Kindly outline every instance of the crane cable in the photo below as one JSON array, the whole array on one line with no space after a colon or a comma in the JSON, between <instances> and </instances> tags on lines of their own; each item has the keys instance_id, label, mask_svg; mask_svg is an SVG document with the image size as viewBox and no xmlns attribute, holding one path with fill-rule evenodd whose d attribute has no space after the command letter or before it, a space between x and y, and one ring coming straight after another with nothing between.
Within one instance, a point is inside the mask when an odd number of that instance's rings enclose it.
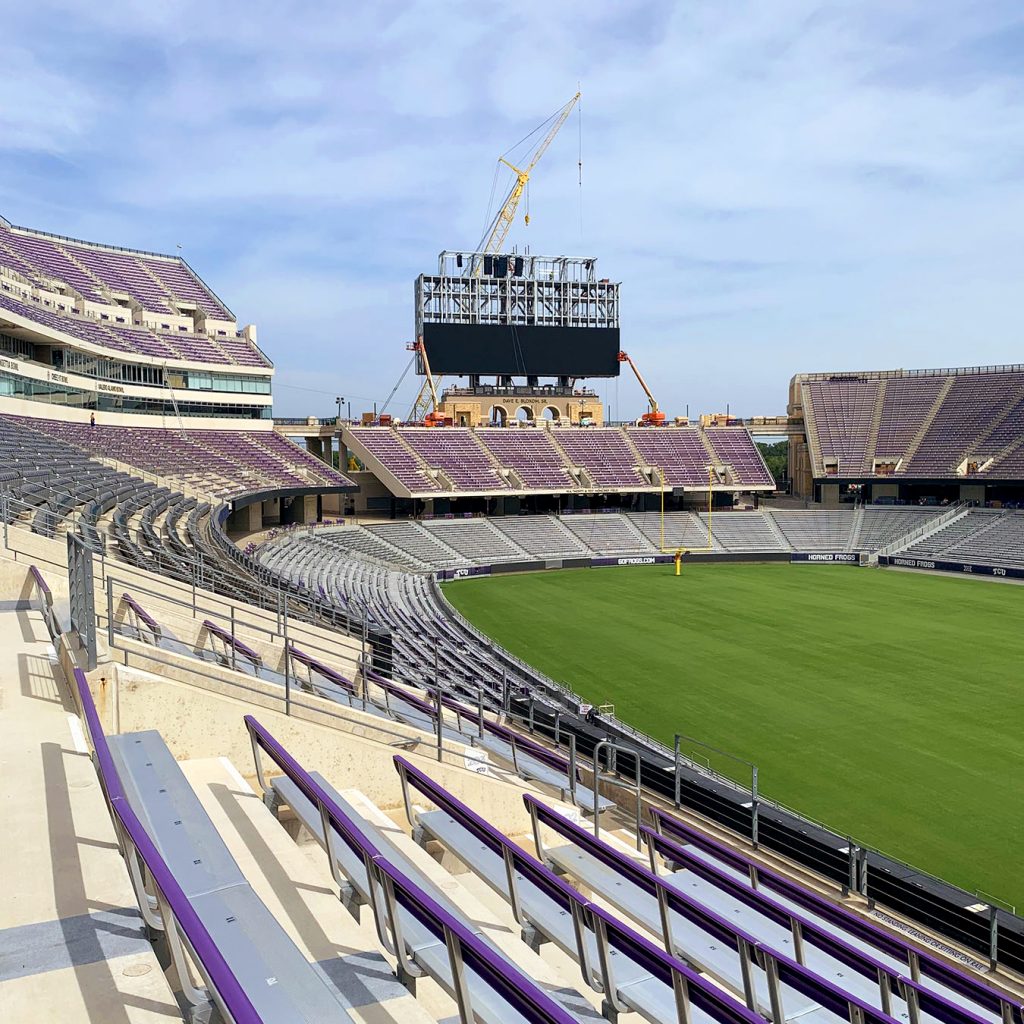
<instances>
[{"instance_id":1,"label":"crane cable","mask_svg":"<svg viewBox=\"0 0 1024 1024\"><path fill-rule=\"evenodd\" d=\"M583 223L583 203L582 180L582 100L580 99L577 104L578 126L578 183L580 239L582 244L584 230ZM580 93L579 82L577 92Z\"/></svg>"}]
</instances>

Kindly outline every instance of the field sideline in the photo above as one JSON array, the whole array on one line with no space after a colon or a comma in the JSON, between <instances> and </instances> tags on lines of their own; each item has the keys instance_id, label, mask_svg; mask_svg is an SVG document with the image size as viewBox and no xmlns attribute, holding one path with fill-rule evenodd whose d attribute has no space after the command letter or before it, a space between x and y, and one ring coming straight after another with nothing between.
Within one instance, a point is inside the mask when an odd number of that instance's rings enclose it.
<instances>
[{"instance_id":1,"label":"field sideline","mask_svg":"<svg viewBox=\"0 0 1024 1024\"><path fill-rule=\"evenodd\" d=\"M761 791L817 820L970 890L980 889L1022 908L1024 881L1018 867L1024 805L1024 589L928 575L834 566L691 564L675 579L671 565L552 572L463 580L447 585L444 593L459 610L502 645L595 703L612 702L621 718L671 745L675 731L688 733L758 764Z\"/></svg>"}]
</instances>

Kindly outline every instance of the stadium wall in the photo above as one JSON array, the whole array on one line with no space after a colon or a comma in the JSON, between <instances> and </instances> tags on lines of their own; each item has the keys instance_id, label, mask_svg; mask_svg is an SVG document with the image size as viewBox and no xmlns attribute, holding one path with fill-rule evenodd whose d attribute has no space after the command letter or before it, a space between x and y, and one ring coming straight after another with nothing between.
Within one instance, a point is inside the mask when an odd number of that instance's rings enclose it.
<instances>
[{"instance_id":1,"label":"stadium wall","mask_svg":"<svg viewBox=\"0 0 1024 1024\"><path fill-rule=\"evenodd\" d=\"M937 571L987 577L1024 580L1024 567L1005 567L974 563L921 558L899 555L878 557L879 565L925 571Z\"/></svg>"}]
</instances>

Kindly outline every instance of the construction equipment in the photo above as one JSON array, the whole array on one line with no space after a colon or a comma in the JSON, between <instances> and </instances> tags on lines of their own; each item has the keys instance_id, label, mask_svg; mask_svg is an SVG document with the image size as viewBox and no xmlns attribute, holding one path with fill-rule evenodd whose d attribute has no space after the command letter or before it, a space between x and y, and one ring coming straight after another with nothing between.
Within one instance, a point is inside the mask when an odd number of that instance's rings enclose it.
<instances>
[{"instance_id":1,"label":"construction equipment","mask_svg":"<svg viewBox=\"0 0 1024 1024\"><path fill-rule=\"evenodd\" d=\"M411 408L407 420L411 422L418 422L432 411L431 382L429 378L424 380ZM441 386L443 377L438 377L434 382L435 389Z\"/></svg>"},{"instance_id":2,"label":"construction equipment","mask_svg":"<svg viewBox=\"0 0 1024 1024\"><path fill-rule=\"evenodd\" d=\"M618 356L618 361L628 363L645 394L649 403L650 409L641 416L641 422L646 425L659 426L665 424L666 416L659 408L658 404L651 391L632 359L625 351L619 351Z\"/></svg>"},{"instance_id":3,"label":"construction equipment","mask_svg":"<svg viewBox=\"0 0 1024 1024\"><path fill-rule=\"evenodd\" d=\"M423 341L420 337L416 342L410 343L407 347L419 356L425 375L425 381L421 391L422 397L424 388L429 392L431 409L423 418L424 426L444 426L444 416L438 412L438 398L436 384L431 372L429 362ZM422 405L419 396L413 409L417 411Z\"/></svg>"},{"instance_id":4,"label":"construction equipment","mask_svg":"<svg viewBox=\"0 0 1024 1024\"><path fill-rule=\"evenodd\" d=\"M531 173L580 99L581 93L577 92L563 107L544 122L535 132L550 123L551 125L545 136L530 156L523 170L503 157L499 157L499 163L505 164L517 176L503 204L486 230L477 251L484 253L495 253L500 252L515 217L520 200L527 187ZM525 217L525 223L529 225L529 212Z\"/></svg>"}]
</instances>

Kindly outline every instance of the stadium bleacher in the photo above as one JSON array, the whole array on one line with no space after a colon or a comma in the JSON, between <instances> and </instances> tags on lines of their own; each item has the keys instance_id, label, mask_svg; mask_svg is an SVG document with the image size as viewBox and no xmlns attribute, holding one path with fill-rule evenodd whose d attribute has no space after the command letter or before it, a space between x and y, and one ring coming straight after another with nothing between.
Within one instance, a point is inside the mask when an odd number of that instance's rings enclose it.
<instances>
[{"instance_id":1,"label":"stadium bleacher","mask_svg":"<svg viewBox=\"0 0 1024 1024\"><path fill-rule=\"evenodd\" d=\"M513 470L526 488L551 489L570 489L574 484L569 467L555 446L548 431L533 429L484 429L475 430L475 435L501 465Z\"/></svg>"},{"instance_id":2,"label":"stadium bleacher","mask_svg":"<svg viewBox=\"0 0 1024 1024\"><path fill-rule=\"evenodd\" d=\"M877 464L884 465L881 475L920 480L966 479L1021 480L1020 448L1024 443L1024 369L1018 366L926 371L888 371L875 373L797 375L814 461L812 472L815 479L834 477L859 479L874 476Z\"/></svg>"},{"instance_id":3,"label":"stadium bleacher","mask_svg":"<svg viewBox=\"0 0 1024 1024\"><path fill-rule=\"evenodd\" d=\"M60 450L110 458L142 470L181 481L203 491L215 494L228 494L271 487L352 486L349 480L287 439L271 431L225 431L91 425L72 421L8 416L0 416L0 422L47 435L62 442Z\"/></svg>"},{"instance_id":4,"label":"stadium bleacher","mask_svg":"<svg viewBox=\"0 0 1024 1024\"><path fill-rule=\"evenodd\" d=\"M706 490L710 482L719 488L773 490L775 483L748 431L742 427L703 429L695 427L626 428L552 427L477 428L400 426L396 427L348 427L344 436L361 460L384 472L413 494L437 491L480 493L512 490L557 492L607 490L657 490L663 485L687 489ZM709 478L710 465L720 472Z\"/></svg>"},{"instance_id":5,"label":"stadium bleacher","mask_svg":"<svg viewBox=\"0 0 1024 1024\"><path fill-rule=\"evenodd\" d=\"M552 430L552 436L572 465L583 468L596 485L623 488L647 484L639 470L640 459L622 431L611 428L580 429L562 428Z\"/></svg>"}]
</instances>

